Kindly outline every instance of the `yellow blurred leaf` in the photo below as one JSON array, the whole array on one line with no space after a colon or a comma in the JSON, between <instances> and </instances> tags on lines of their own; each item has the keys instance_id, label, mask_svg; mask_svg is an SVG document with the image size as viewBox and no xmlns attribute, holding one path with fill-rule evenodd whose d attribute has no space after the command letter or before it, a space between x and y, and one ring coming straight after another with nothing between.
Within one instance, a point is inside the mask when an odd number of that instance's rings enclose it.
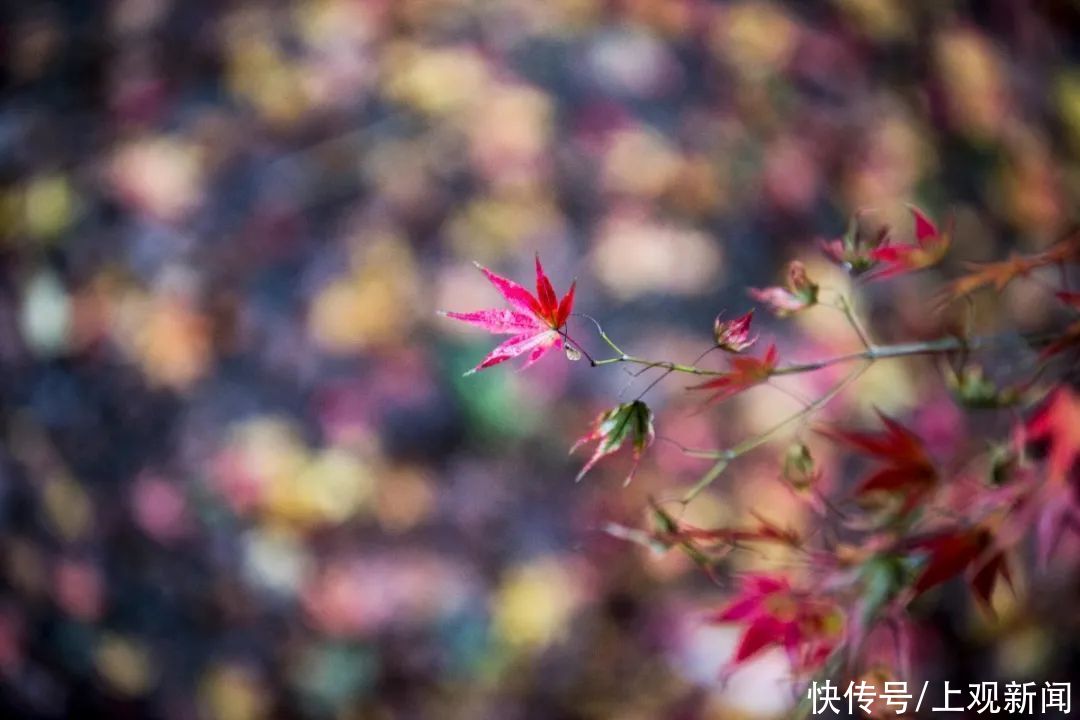
<instances>
[{"instance_id":1,"label":"yellow blurred leaf","mask_svg":"<svg viewBox=\"0 0 1080 720\"><path fill-rule=\"evenodd\" d=\"M779 71L788 61L795 49L798 27L782 8L770 2L750 1L737 3L723 8L715 19L711 40L711 46L714 52L725 58L745 76L757 78Z\"/></svg>"},{"instance_id":2,"label":"yellow blurred leaf","mask_svg":"<svg viewBox=\"0 0 1080 720\"><path fill-rule=\"evenodd\" d=\"M213 720L257 720L266 716L269 710L266 689L251 671L241 666L221 663L210 668L204 676L199 688L199 697L207 717Z\"/></svg>"},{"instance_id":3,"label":"yellow blurred leaf","mask_svg":"<svg viewBox=\"0 0 1080 720\"><path fill-rule=\"evenodd\" d=\"M386 474L378 486L376 514L380 524L387 532L393 533L407 531L429 516L435 508L435 494L430 482L421 470L414 468L400 468Z\"/></svg>"},{"instance_id":4,"label":"yellow blurred leaf","mask_svg":"<svg viewBox=\"0 0 1080 720\"><path fill-rule=\"evenodd\" d=\"M367 239L357 250L357 267L349 274L333 281L323 288L314 299L309 316L309 329L316 342L330 353L347 354L404 341L416 316L419 287L414 260L408 246L394 234Z\"/></svg>"},{"instance_id":5,"label":"yellow blurred leaf","mask_svg":"<svg viewBox=\"0 0 1080 720\"><path fill-rule=\"evenodd\" d=\"M437 48L401 42L387 51L384 57L384 69L387 74L387 95L422 112L433 115L444 115L462 110L484 101L489 75L484 59L475 51L467 48Z\"/></svg>"},{"instance_id":6,"label":"yellow blurred leaf","mask_svg":"<svg viewBox=\"0 0 1080 720\"><path fill-rule=\"evenodd\" d=\"M42 502L49 523L58 536L68 541L75 541L84 537L90 529L93 518L93 506L90 499L78 483L64 476L56 476L46 480L43 490Z\"/></svg>"},{"instance_id":7,"label":"yellow blurred leaf","mask_svg":"<svg viewBox=\"0 0 1080 720\"><path fill-rule=\"evenodd\" d=\"M567 630L567 624L580 601L580 581L561 561L548 557L513 568L509 571L497 593L494 611L494 627L498 637L509 645L523 649L541 648L558 639Z\"/></svg>"},{"instance_id":8,"label":"yellow blurred leaf","mask_svg":"<svg viewBox=\"0 0 1080 720\"><path fill-rule=\"evenodd\" d=\"M130 696L140 696L149 691L156 680L156 668L146 647L138 640L110 633L106 633L96 649L94 661L98 672L112 689L123 695Z\"/></svg>"},{"instance_id":9,"label":"yellow blurred leaf","mask_svg":"<svg viewBox=\"0 0 1080 720\"><path fill-rule=\"evenodd\" d=\"M26 188L24 199L24 218L26 232L40 240L50 240L61 234L71 224L77 203L75 195L67 178L62 175L45 175L33 179Z\"/></svg>"}]
</instances>

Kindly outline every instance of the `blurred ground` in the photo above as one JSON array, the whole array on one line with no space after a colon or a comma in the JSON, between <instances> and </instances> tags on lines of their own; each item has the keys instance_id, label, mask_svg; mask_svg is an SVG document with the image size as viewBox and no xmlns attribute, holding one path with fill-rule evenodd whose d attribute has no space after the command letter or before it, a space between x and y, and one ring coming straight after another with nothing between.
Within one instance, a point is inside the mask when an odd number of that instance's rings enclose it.
<instances>
[{"instance_id":1,"label":"blurred ground","mask_svg":"<svg viewBox=\"0 0 1080 720\"><path fill-rule=\"evenodd\" d=\"M525 282L539 250L560 292L578 278L578 308L597 316L619 343L688 361L705 345L715 312L748 308L744 286L774 284L785 259L814 256L816 236L838 234L854 209L872 207L903 227L904 201L957 212L953 264L1046 246L1070 221L1080 187L1080 79L1076 4L1065 0L746 2L691 0L308 0L299 2L77 1L8 3L2 12L3 96L0 120L0 709L24 717L691 718L767 715L783 706L782 666L722 692L714 680L733 638L688 632L689 619L713 590L682 558L655 559L598 532L609 521L639 524L648 494L688 484L702 468L661 442L631 489L621 490L618 464L576 486L566 449L596 411L612 404L629 378L550 358L523 375L506 365L463 379L490 341L435 317L434 310L489 307L496 296L468 262L474 259ZM775 398L690 417L677 379L653 391L661 434L700 447L747 435L790 408ZM911 306L935 276L868 298L883 335L916 336L932 322ZM884 407L907 407L930 392L920 378L895 369L868 388ZM702 500L698 513L716 519L749 498L780 508L785 500L744 484ZM1016 292L1005 316L979 317L984 325L1037 319L1042 300ZM832 347L810 342L811 327L774 325L787 349L810 357ZM956 421L943 409L928 419L946 446ZM602 353L585 324L573 330ZM771 473L767 459L746 478Z\"/></svg>"}]
</instances>

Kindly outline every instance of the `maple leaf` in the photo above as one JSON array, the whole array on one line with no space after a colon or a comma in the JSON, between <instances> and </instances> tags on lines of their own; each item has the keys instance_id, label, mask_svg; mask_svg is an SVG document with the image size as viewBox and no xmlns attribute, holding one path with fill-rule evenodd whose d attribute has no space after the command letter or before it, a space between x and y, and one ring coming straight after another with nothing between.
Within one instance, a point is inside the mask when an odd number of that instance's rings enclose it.
<instances>
[{"instance_id":1,"label":"maple leaf","mask_svg":"<svg viewBox=\"0 0 1080 720\"><path fill-rule=\"evenodd\" d=\"M1066 483L1070 478L1080 482L1080 395L1066 385L1060 385L1053 390L1039 409L1034 412L1025 425L1025 435L1030 449L1035 454L1045 457L1050 481Z\"/></svg>"},{"instance_id":2,"label":"maple leaf","mask_svg":"<svg viewBox=\"0 0 1080 720\"><path fill-rule=\"evenodd\" d=\"M716 391L708 402L718 402L765 381L771 376L776 367L778 356L776 345L771 343L761 358L745 357L735 357L730 360L730 370L708 381L698 385L690 386L690 390L712 390Z\"/></svg>"},{"instance_id":3,"label":"maple leaf","mask_svg":"<svg viewBox=\"0 0 1080 720\"><path fill-rule=\"evenodd\" d=\"M474 325L495 334L508 334L514 336L497 346L474 368L465 374L468 375L527 353L528 357L521 369L529 367L552 349L563 348L563 328L572 310L576 283L572 284L565 296L559 300L537 254L535 259L536 279L536 296L515 282L498 275L477 263L477 266L510 305L510 309L491 309L465 313L453 312L441 312L444 316Z\"/></svg>"},{"instance_id":4,"label":"maple leaf","mask_svg":"<svg viewBox=\"0 0 1080 720\"><path fill-rule=\"evenodd\" d=\"M705 529L697 527L677 520L653 502L653 510L658 529L655 535L656 540L668 546L678 544L691 545L695 550L698 543L727 544L731 545L747 542L769 542L798 548L802 542L798 532L783 528L753 512L758 525L754 527Z\"/></svg>"},{"instance_id":5,"label":"maple leaf","mask_svg":"<svg viewBox=\"0 0 1080 720\"><path fill-rule=\"evenodd\" d=\"M743 576L737 596L725 606L707 617L708 621L716 624L743 622L746 626L730 663L731 670L768 648L774 646L783 648L796 672L805 672L820 666L836 648L843 635L843 617L838 608L830 601L809 593L796 591L785 577L777 575L751 574Z\"/></svg>"},{"instance_id":6,"label":"maple leaf","mask_svg":"<svg viewBox=\"0 0 1080 720\"><path fill-rule=\"evenodd\" d=\"M793 261L789 264L787 273L788 278L786 287L750 288L747 293L754 299L767 305L772 312L778 316L784 317L812 306L817 303L819 286L809 279L804 264L798 261Z\"/></svg>"},{"instance_id":7,"label":"maple leaf","mask_svg":"<svg viewBox=\"0 0 1080 720\"><path fill-rule=\"evenodd\" d=\"M1037 254L1023 256L1013 253L1007 260L987 263L965 263L969 273L949 283L942 295L943 301L951 301L965 296L981 288L991 286L999 292L1015 279L1028 276L1033 270L1050 265L1072 261L1080 258L1080 233L1073 232L1047 249ZM1058 297L1068 303L1067 293L1058 293Z\"/></svg>"},{"instance_id":8,"label":"maple leaf","mask_svg":"<svg viewBox=\"0 0 1080 720\"><path fill-rule=\"evenodd\" d=\"M753 313L753 309L741 317L728 321L722 321L722 312L714 321L714 337L717 347L731 353L738 353L751 347L758 339L757 335L750 337L750 329Z\"/></svg>"},{"instance_id":9,"label":"maple leaf","mask_svg":"<svg viewBox=\"0 0 1080 720\"><path fill-rule=\"evenodd\" d=\"M999 577L1012 587L1012 576L1005 552L999 551L992 553L983 560L972 565L973 572L969 581L970 586L977 599L988 609L991 605L991 598Z\"/></svg>"},{"instance_id":10,"label":"maple leaf","mask_svg":"<svg viewBox=\"0 0 1080 720\"><path fill-rule=\"evenodd\" d=\"M877 262L872 256L874 250L888 245L890 228L886 225L880 228L872 241L866 244L861 240L859 232L859 220L866 210L854 213L844 236L831 240L819 240L819 247L829 260L845 269L852 275L857 276L871 269Z\"/></svg>"},{"instance_id":11,"label":"maple leaf","mask_svg":"<svg viewBox=\"0 0 1080 720\"><path fill-rule=\"evenodd\" d=\"M981 288L991 286L999 293L1014 279L1026 276L1039 265L1038 259L1028 258L1013 253L1007 260L988 263L965 263L965 267L969 270L967 274L949 283L944 292L945 299L952 301L968 295Z\"/></svg>"},{"instance_id":12,"label":"maple leaf","mask_svg":"<svg viewBox=\"0 0 1080 720\"><path fill-rule=\"evenodd\" d=\"M1046 478L1025 501L1033 507L1035 515L1037 558L1043 566L1048 562L1067 529L1080 533L1080 502L1077 497L1080 486L1080 395L1068 385L1059 385L1051 391L1047 397L1025 422L1017 434L1024 442L1025 454L1044 463Z\"/></svg>"},{"instance_id":13,"label":"maple leaf","mask_svg":"<svg viewBox=\"0 0 1080 720\"><path fill-rule=\"evenodd\" d=\"M999 577L1011 584L1011 575L1004 551L993 548L991 533L984 526L968 529L940 533L922 537L912 538L907 544L907 549L924 558L921 570L912 587L916 596L963 573L969 574L968 582L972 591L983 606L989 608L994 587Z\"/></svg>"},{"instance_id":14,"label":"maple leaf","mask_svg":"<svg viewBox=\"0 0 1080 720\"><path fill-rule=\"evenodd\" d=\"M876 248L870 254L871 258L884 266L870 275L868 279L881 279L922 269L935 265L943 259L951 243L951 227L942 232L918 207L908 205L915 222L915 242L907 245L887 245Z\"/></svg>"},{"instance_id":15,"label":"maple leaf","mask_svg":"<svg viewBox=\"0 0 1080 720\"><path fill-rule=\"evenodd\" d=\"M596 419L589 431L575 442L570 451L571 454L584 444L599 440L593 454L577 475L576 481L580 481L597 462L620 449L627 439L631 437L633 465L623 484L629 484L644 452L651 444L655 437L652 411L642 400L636 400L630 403L625 403L601 413Z\"/></svg>"},{"instance_id":16,"label":"maple leaf","mask_svg":"<svg viewBox=\"0 0 1080 720\"><path fill-rule=\"evenodd\" d=\"M828 428L818 428L819 432L883 463L884 467L874 472L860 483L856 492L860 497L875 492L895 493L905 497L903 511L908 511L935 484L937 473L930 458L918 436L890 417L878 411L878 415L885 427L883 432L842 431Z\"/></svg>"},{"instance_id":17,"label":"maple leaf","mask_svg":"<svg viewBox=\"0 0 1080 720\"><path fill-rule=\"evenodd\" d=\"M752 512L758 523L757 527L703 529L677 520L651 499L655 529L651 534L622 528L618 536L632 540L661 553L677 546L713 580L718 581L713 569L716 563L727 553L746 543L774 543L793 548L802 547L802 539L796 531L782 528Z\"/></svg>"}]
</instances>

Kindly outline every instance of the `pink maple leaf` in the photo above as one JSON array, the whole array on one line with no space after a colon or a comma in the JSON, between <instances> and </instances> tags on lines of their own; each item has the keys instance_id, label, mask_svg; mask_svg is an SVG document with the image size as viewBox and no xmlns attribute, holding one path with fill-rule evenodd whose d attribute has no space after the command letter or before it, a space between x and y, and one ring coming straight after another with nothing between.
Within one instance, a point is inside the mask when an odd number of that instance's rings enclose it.
<instances>
[{"instance_id":1,"label":"pink maple leaf","mask_svg":"<svg viewBox=\"0 0 1080 720\"><path fill-rule=\"evenodd\" d=\"M561 349L563 345L563 328L571 312L576 284L572 284L565 296L559 300L537 254L535 259L536 277L536 294L478 264L479 268L510 305L509 309L498 308L464 313L442 312L445 316L471 324L495 334L508 334L513 336L493 349L476 367L466 373L468 375L527 353L528 357L521 369L529 367L552 349Z\"/></svg>"}]
</instances>

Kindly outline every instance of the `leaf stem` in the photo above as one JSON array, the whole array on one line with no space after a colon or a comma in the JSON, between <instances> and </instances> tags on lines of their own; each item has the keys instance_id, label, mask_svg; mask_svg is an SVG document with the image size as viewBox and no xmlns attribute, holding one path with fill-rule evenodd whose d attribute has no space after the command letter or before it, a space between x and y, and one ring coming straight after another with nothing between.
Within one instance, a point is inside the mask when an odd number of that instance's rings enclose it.
<instances>
[{"instance_id":1,"label":"leaf stem","mask_svg":"<svg viewBox=\"0 0 1080 720\"><path fill-rule=\"evenodd\" d=\"M623 350L616 345L605 332L599 322L593 316L583 313L573 313L572 316L584 318L592 322L602 340L615 352L622 356L626 355Z\"/></svg>"}]
</instances>

